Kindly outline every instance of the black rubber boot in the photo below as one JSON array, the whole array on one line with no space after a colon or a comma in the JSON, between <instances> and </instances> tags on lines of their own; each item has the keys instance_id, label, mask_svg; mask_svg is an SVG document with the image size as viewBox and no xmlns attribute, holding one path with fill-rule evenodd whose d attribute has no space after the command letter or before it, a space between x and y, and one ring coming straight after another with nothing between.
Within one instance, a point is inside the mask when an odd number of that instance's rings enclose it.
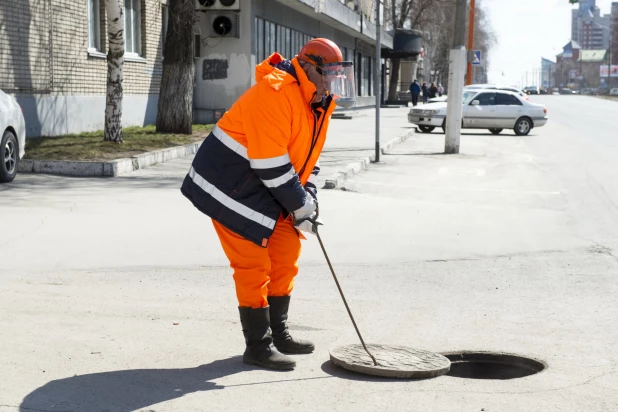
<instances>
[{"instance_id":1,"label":"black rubber boot","mask_svg":"<svg viewBox=\"0 0 618 412\"><path fill-rule=\"evenodd\" d=\"M296 366L296 362L291 358L285 355L281 354L273 344L273 339L269 332L269 328L270 324L268 307L256 309L248 307L239 307L240 317L246 344L246 349L243 355L244 364L257 365L265 368L279 370L287 370L292 369Z\"/></svg>"},{"instance_id":2,"label":"black rubber boot","mask_svg":"<svg viewBox=\"0 0 618 412\"><path fill-rule=\"evenodd\" d=\"M288 311L290 300L290 296L274 297L269 295L268 300L270 308L270 321L272 333L273 343L279 351L292 354L305 354L313 352L315 348L314 344L310 341L295 339L290 335L287 325Z\"/></svg>"}]
</instances>

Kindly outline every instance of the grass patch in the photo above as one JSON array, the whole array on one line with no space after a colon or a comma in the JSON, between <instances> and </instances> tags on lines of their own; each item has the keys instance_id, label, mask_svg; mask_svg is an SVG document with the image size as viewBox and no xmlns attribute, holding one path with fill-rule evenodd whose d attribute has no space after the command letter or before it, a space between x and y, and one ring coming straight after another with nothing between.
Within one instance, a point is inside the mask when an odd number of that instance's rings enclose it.
<instances>
[{"instance_id":1,"label":"grass patch","mask_svg":"<svg viewBox=\"0 0 618 412\"><path fill-rule=\"evenodd\" d=\"M151 151L189 144L203 140L215 125L193 125L193 135L156 133L154 125L142 127L129 127L123 128L123 144L118 144L104 141L104 131L82 133L78 135L69 135L53 137L44 137L27 139L24 158L36 160L73 160L100 161L124 158Z\"/></svg>"}]
</instances>

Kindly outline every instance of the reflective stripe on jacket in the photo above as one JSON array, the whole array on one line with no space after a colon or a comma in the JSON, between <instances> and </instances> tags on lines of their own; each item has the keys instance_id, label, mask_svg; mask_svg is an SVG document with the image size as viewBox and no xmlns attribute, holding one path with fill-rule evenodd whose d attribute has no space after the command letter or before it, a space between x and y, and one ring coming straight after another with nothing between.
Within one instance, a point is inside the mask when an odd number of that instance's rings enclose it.
<instances>
[{"instance_id":1,"label":"reflective stripe on jacket","mask_svg":"<svg viewBox=\"0 0 618 412\"><path fill-rule=\"evenodd\" d=\"M218 123L214 130L203 142L182 185L181 191L201 211L236 233L261 246L266 247L279 215L297 210L303 205L308 192L315 197L317 190L315 182L319 168L317 162L325 141L329 121L335 106L331 98L327 98L323 104L311 104L316 91L315 86L308 79L296 58L291 61L284 60L279 54L275 53L255 68L257 83L240 97Z\"/></svg>"}]
</instances>

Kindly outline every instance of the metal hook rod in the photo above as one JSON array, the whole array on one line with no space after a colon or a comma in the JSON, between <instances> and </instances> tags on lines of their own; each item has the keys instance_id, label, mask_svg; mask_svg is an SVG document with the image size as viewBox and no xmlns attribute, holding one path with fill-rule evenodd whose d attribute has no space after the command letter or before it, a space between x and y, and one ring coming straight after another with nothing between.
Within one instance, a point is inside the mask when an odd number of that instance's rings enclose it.
<instances>
[{"instance_id":1,"label":"metal hook rod","mask_svg":"<svg viewBox=\"0 0 618 412\"><path fill-rule=\"evenodd\" d=\"M317 230L317 224L314 223L314 229L316 233L318 240L323 252L338 289L353 325L360 340L364 349L373 361L375 367L379 365L376 359L367 348L355 321L346 300L337 278L320 236ZM317 212L316 214L316 220L317 218Z\"/></svg>"}]
</instances>

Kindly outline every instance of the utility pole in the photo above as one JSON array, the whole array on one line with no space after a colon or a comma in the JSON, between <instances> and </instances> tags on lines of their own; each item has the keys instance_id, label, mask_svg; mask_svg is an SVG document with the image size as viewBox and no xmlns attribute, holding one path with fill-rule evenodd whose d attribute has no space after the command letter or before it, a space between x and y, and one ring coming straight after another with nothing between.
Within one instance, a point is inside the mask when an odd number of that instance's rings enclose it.
<instances>
[{"instance_id":1,"label":"utility pole","mask_svg":"<svg viewBox=\"0 0 618 412\"><path fill-rule=\"evenodd\" d=\"M611 92L612 90L612 83L611 85L612 77L612 35L610 32L609 39L609 49L607 55L607 93Z\"/></svg>"},{"instance_id":2,"label":"utility pole","mask_svg":"<svg viewBox=\"0 0 618 412\"><path fill-rule=\"evenodd\" d=\"M447 116L445 120L446 131L445 136L445 153L450 154L459 154L462 113L464 78L464 73L467 61L466 60L467 55L465 46L466 24L466 12L467 0L457 0L456 7L453 44L449 56L449 78L448 85Z\"/></svg>"},{"instance_id":3,"label":"utility pole","mask_svg":"<svg viewBox=\"0 0 618 412\"><path fill-rule=\"evenodd\" d=\"M470 0L469 22L468 27L469 27L468 36L468 51L474 50L474 42L475 20L475 0ZM467 76L466 85L472 85L474 77L472 61L468 61L467 68Z\"/></svg>"},{"instance_id":4,"label":"utility pole","mask_svg":"<svg viewBox=\"0 0 618 412\"><path fill-rule=\"evenodd\" d=\"M379 162L380 158L380 116L381 94L380 81L381 83L381 35L380 12L380 4L381 0L376 0L376 54L374 76L374 93L376 97L375 144L375 162Z\"/></svg>"}]
</instances>

